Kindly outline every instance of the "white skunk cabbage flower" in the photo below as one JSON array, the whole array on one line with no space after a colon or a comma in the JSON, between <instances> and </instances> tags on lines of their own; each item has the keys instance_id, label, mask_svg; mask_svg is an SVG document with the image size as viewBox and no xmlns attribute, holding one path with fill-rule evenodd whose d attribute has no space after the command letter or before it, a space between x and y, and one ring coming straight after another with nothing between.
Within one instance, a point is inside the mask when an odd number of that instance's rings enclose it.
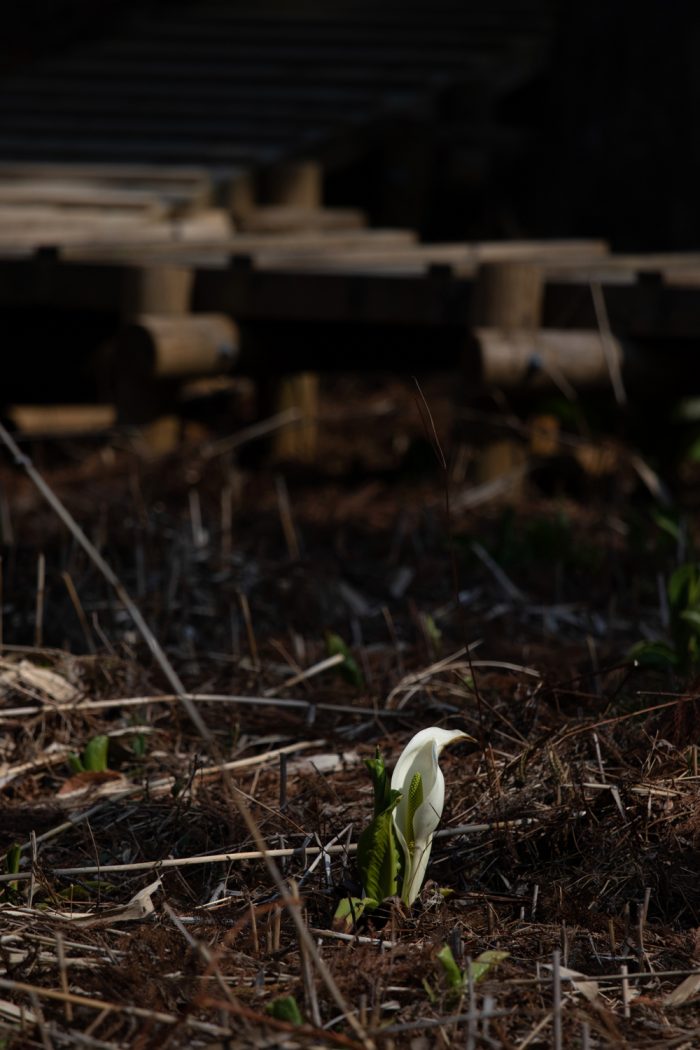
<instances>
[{"instance_id":1,"label":"white skunk cabbage flower","mask_svg":"<svg viewBox=\"0 0 700 1050\"><path fill-rule=\"evenodd\" d=\"M392 814L394 828L404 856L404 863L401 898L409 907L419 894L423 883L430 855L433 837L443 811L445 794L445 780L438 763L439 756L446 745L461 739L474 740L460 730L447 730L437 727L431 727L418 732L409 742L397 761L391 780L391 790L401 791L401 798Z\"/></svg>"}]
</instances>

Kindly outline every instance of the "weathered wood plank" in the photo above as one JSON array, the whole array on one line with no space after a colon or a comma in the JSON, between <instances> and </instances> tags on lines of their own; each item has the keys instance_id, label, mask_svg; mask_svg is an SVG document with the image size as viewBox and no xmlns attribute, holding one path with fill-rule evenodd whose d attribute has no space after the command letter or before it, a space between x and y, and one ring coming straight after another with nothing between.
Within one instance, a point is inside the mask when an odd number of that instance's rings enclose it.
<instances>
[{"instance_id":1,"label":"weathered wood plank","mask_svg":"<svg viewBox=\"0 0 700 1050\"><path fill-rule=\"evenodd\" d=\"M366 228L367 221L364 213L358 209L307 207L291 205L258 205L251 210L239 224L241 231L268 235L287 232L302 233L310 231L338 231Z\"/></svg>"}]
</instances>

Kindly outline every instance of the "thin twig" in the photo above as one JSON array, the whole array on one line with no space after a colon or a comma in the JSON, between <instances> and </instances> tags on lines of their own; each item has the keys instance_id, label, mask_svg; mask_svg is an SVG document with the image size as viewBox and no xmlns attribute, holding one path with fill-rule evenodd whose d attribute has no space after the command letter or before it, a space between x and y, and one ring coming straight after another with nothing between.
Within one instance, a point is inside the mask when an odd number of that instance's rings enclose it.
<instances>
[{"instance_id":1,"label":"thin twig","mask_svg":"<svg viewBox=\"0 0 700 1050\"><path fill-rule=\"evenodd\" d=\"M56 945L56 952L61 982L61 986L64 994L68 994L69 987L63 935L60 931L56 931L55 937ZM72 1023L73 1017L72 1003L66 999L64 1006L65 1019L68 1024Z\"/></svg>"},{"instance_id":2,"label":"thin twig","mask_svg":"<svg viewBox=\"0 0 700 1050\"><path fill-rule=\"evenodd\" d=\"M0 423L0 438L14 457L16 463L23 468L42 495L114 589L183 705L190 719L215 757L219 754L216 740L188 695L183 684L146 621L117 576L63 504L33 465L30 459L19 448L5 427ZM336 1005L345 1013L356 1034L367 1047L373 1046L357 1019L351 1014L337 984L320 956L304 922L299 907L294 901L273 858L268 855L266 843L260 829L244 799L234 791L232 783L224 778L232 801L263 856L270 875L288 910L298 932Z\"/></svg>"},{"instance_id":3,"label":"thin twig","mask_svg":"<svg viewBox=\"0 0 700 1050\"><path fill-rule=\"evenodd\" d=\"M41 648L43 637L44 603L45 603L45 557L42 551L38 556L37 567L36 611L35 618L35 629L34 640L36 648Z\"/></svg>"},{"instance_id":4,"label":"thin twig","mask_svg":"<svg viewBox=\"0 0 700 1050\"><path fill-rule=\"evenodd\" d=\"M562 1050L562 1006L561 983L561 954L559 949L554 949L552 957L553 1014L553 1050Z\"/></svg>"},{"instance_id":5,"label":"thin twig","mask_svg":"<svg viewBox=\"0 0 700 1050\"><path fill-rule=\"evenodd\" d=\"M218 863L232 863L264 859L268 857L281 858L298 856L339 855L355 852L357 848L356 842L340 845L290 847L260 850L252 850L215 854L205 854L186 857L125 863L46 869L47 873L57 876L72 875L84 875L133 871L152 871ZM536 818L524 818L519 820L459 825L453 828L445 828L436 832L435 839L450 838L465 834L504 830L533 822ZM30 879L31 872L6 873L0 873L0 883ZM62 827L72 827L73 823L67 822Z\"/></svg>"},{"instance_id":6,"label":"thin twig","mask_svg":"<svg viewBox=\"0 0 700 1050\"><path fill-rule=\"evenodd\" d=\"M69 993L0 977L0 988L16 994L24 994L63 1003L67 1001L76 1006L84 1007L102 1012L119 1013L153 1022L170 1025L185 1025L195 1030L211 1035L232 1036L231 1030L222 1026L200 1021L186 1014L177 1015L136 1006L107 1002L102 999L96 999L83 995Z\"/></svg>"},{"instance_id":7,"label":"thin twig","mask_svg":"<svg viewBox=\"0 0 700 1050\"><path fill-rule=\"evenodd\" d=\"M623 406L627 404L627 398L618 357L615 347L615 342L610 325L605 299L601 285L598 281L591 281L590 286L594 309L601 339L601 343L615 398L618 405Z\"/></svg>"},{"instance_id":8,"label":"thin twig","mask_svg":"<svg viewBox=\"0 0 700 1050\"><path fill-rule=\"evenodd\" d=\"M113 588L155 658L163 673L180 699L194 725L205 740L209 741L213 739L195 705L189 700L186 690L145 619L116 574L39 472L35 468L29 457L23 453L5 427L0 422L0 439L7 447L18 466L22 467L41 494L105 578Z\"/></svg>"},{"instance_id":9,"label":"thin twig","mask_svg":"<svg viewBox=\"0 0 700 1050\"><path fill-rule=\"evenodd\" d=\"M297 709L306 713L313 710L346 715L351 714L373 717L378 719L389 718L406 719L406 712L359 706L343 705L272 696L265 693L259 696L243 696L223 694L208 694L186 693L187 698L193 703L232 704L244 706ZM84 701L53 704L49 707L44 705L32 705L0 709L0 721L27 715L68 711L73 712L107 710L119 707L136 707L154 704L172 704L180 701L180 696L175 694L161 694L149 696L118 698L95 701ZM342 655L327 658L322 669L319 664L313 673L317 673L344 661ZM295 676L300 681L309 676L308 674Z\"/></svg>"},{"instance_id":10,"label":"thin twig","mask_svg":"<svg viewBox=\"0 0 700 1050\"><path fill-rule=\"evenodd\" d=\"M83 632L87 647L90 653L94 654L96 649L85 612L69 571L63 571L61 575L68 592L69 597L74 608Z\"/></svg>"},{"instance_id":11,"label":"thin twig","mask_svg":"<svg viewBox=\"0 0 700 1050\"><path fill-rule=\"evenodd\" d=\"M298 408L292 407L267 419L243 429L228 437L211 442L202 449L201 456L205 460L228 453L243 445L288 426L298 425L302 419L302 413Z\"/></svg>"},{"instance_id":12,"label":"thin twig","mask_svg":"<svg viewBox=\"0 0 700 1050\"><path fill-rule=\"evenodd\" d=\"M275 486L281 523L290 560L296 562L300 557L300 549L298 537L292 513L287 483L283 475L276 475L275 480Z\"/></svg>"}]
</instances>

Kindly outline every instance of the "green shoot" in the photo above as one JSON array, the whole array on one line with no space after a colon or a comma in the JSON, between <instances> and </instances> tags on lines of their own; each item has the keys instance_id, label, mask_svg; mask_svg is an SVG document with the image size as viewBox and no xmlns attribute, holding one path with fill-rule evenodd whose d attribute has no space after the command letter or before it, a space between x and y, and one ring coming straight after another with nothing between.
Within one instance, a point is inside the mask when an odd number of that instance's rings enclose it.
<instances>
[{"instance_id":1,"label":"green shoot","mask_svg":"<svg viewBox=\"0 0 700 1050\"><path fill-rule=\"evenodd\" d=\"M465 985L465 976L460 969L455 960L452 950L449 945L445 945L437 954L437 958L440 963L450 991L460 995Z\"/></svg>"},{"instance_id":2,"label":"green shoot","mask_svg":"<svg viewBox=\"0 0 700 1050\"><path fill-rule=\"evenodd\" d=\"M372 780L374 792L374 816L378 816L388 808L390 800L390 782L386 769L383 757L377 747L374 759L366 759L364 763L370 774Z\"/></svg>"},{"instance_id":3,"label":"green shoot","mask_svg":"<svg viewBox=\"0 0 700 1050\"><path fill-rule=\"evenodd\" d=\"M455 960L450 945L446 945L438 952L436 957L440 964L450 993L454 995L461 995L467 986L469 975L474 983L484 978L491 969L508 957L510 953L497 950L488 950L481 953L475 960L471 961L469 971L462 971Z\"/></svg>"},{"instance_id":4,"label":"green shoot","mask_svg":"<svg viewBox=\"0 0 700 1050\"><path fill-rule=\"evenodd\" d=\"M700 563L690 562L678 567L670 577L667 587L668 602L670 615L670 639L663 641L641 642L632 648L630 655L646 665L659 668L672 667L687 673L700 664Z\"/></svg>"},{"instance_id":5,"label":"green shoot","mask_svg":"<svg viewBox=\"0 0 700 1050\"><path fill-rule=\"evenodd\" d=\"M5 858L5 866L8 874L17 874L19 870L21 855L21 847L15 842L9 849ZM18 890L18 881L12 881L8 883L8 889L14 892Z\"/></svg>"},{"instance_id":6,"label":"green shoot","mask_svg":"<svg viewBox=\"0 0 700 1050\"><path fill-rule=\"evenodd\" d=\"M382 901L397 894L403 858L396 836L392 815L402 796L400 792L391 789L382 755L377 748L374 758L364 761L371 777L374 791L374 816L370 824L359 837L357 853L358 865L364 896L360 898L348 896L341 900L334 915L334 929L351 930L364 911L376 909Z\"/></svg>"},{"instance_id":7,"label":"green shoot","mask_svg":"<svg viewBox=\"0 0 700 1050\"><path fill-rule=\"evenodd\" d=\"M276 998L269 1003L266 1008L266 1012L271 1016L277 1020L284 1021L296 1025L302 1025L304 1021L298 1005L294 996L290 995Z\"/></svg>"},{"instance_id":8,"label":"green shoot","mask_svg":"<svg viewBox=\"0 0 700 1050\"><path fill-rule=\"evenodd\" d=\"M69 756L68 760L72 773L93 772L106 772L108 768L108 756L109 738L104 735L98 735L88 743L80 756L73 754Z\"/></svg>"},{"instance_id":9,"label":"green shoot","mask_svg":"<svg viewBox=\"0 0 700 1050\"><path fill-rule=\"evenodd\" d=\"M393 827L392 814L401 799L401 793L397 791L390 791L390 799L388 807L375 817L359 837L357 854L359 868L365 895L378 903L397 894L400 868L400 852Z\"/></svg>"},{"instance_id":10,"label":"green shoot","mask_svg":"<svg viewBox=\"0 0 700 1050\"><path fill-rule=\"evenodd\" d=\"M364 677L358 664L344 640L337 634L329 632L326 638L327 649L329 656L342 655L344 660L339 666L340 671L345 678L359 690L363 690L365 686Z\"/></svg>"}]
</instances>

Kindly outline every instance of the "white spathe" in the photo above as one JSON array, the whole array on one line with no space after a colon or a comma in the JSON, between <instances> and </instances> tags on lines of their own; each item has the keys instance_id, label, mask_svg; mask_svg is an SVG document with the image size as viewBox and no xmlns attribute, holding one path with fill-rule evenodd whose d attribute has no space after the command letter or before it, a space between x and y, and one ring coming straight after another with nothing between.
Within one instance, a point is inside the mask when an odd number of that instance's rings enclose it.
<instances>
[{"instance_id":1,"label":"white spathe","mask_svg":"<svg viewBox=\"0 0 700 1050\"><path fill-rule=\"evenodd\" d=\"M408 906L416 899L422 886L430 855L433 837L443 811L445 794L445 780L438 763L439 756L445 746L460 739L474 739L461 731L431 727L418 732L409 742L397 761L391 780L391 788L402 792L402 797L392 816L395 830L404 855L404 872L401 898ZM421 775L423 800L415 811L410 828L409 788L417 772Z\"/></svg>"}]
</instances>

